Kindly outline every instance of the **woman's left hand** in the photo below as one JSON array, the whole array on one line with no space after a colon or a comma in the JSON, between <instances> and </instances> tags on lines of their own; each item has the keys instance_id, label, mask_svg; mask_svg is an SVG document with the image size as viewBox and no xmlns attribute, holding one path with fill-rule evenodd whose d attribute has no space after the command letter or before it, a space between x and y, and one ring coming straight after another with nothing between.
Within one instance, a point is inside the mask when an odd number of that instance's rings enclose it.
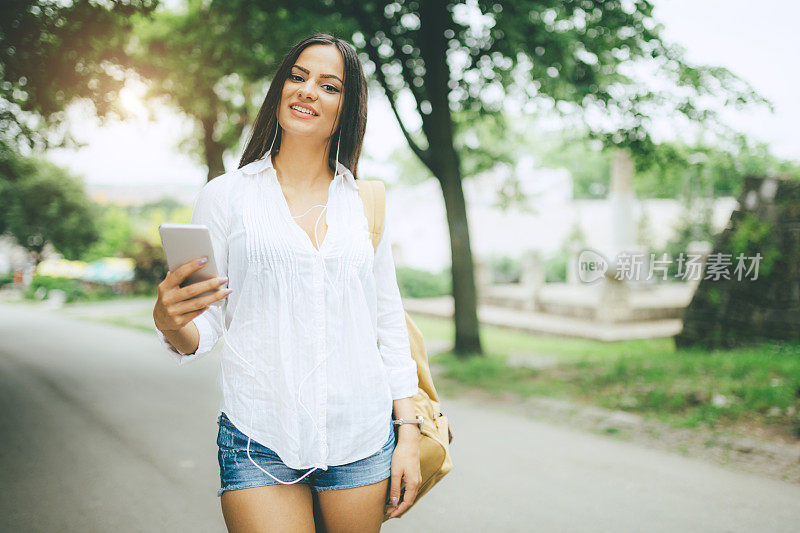
<instances>
[{"instance_id":1,"label":"woman's left hand","mask_svg":"<svg viewBox=\"0 0 800 533\"><path fill-rule=\"evenodd\" d=\"M411 506L415 499L421 480L419 452L419 443L418 439L398 440L393 453L391 463L390 500L387 510L390 519L402 513ZM401 491L401 480L403 481L405 490L400 501Z\"/></svg>"}]
</instances>

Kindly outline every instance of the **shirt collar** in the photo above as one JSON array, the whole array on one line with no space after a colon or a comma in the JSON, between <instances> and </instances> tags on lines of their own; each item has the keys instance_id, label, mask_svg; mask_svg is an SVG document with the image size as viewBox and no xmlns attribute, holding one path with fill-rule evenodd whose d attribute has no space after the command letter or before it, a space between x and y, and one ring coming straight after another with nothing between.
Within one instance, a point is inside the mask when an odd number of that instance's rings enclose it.
<instances>
[{"instance_id":1,"label":"shirt collar","mask_svg":"<svg viewBox=\"0 0 800 533\"><path fill-rule=\"evenodd\" d=\"M267 152L264 156L240 168L243 173L250 175L255 175L266 170L275 170L270 156L270 152ZM337 161L337 175L335 180L343 180L350 185L353 189L358 190L359 187L357 182L350 170L340 162Z\"/></svg>"}]
</instances>

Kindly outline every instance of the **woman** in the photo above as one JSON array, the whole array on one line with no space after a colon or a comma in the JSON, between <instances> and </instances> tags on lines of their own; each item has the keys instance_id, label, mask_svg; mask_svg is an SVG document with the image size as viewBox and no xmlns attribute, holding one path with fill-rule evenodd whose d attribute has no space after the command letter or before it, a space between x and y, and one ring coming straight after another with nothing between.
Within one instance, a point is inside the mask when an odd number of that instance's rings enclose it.
<instances>
[{"instance_id":1,"label":"woman","mask_svg":"<svg viewBox=\"0 0 800 533\"><path fill-rule=\"evenodd\" d=\"M218 437L222 510L229 531L315 531L380 531L388 498L391 518L412 504L421 478L419 460L419 429L413 424L401 424L394 434L392 414L407 421L416 417L413 400L418 384L386 226L377 250L373 250L356 177L366 124L367 86L354 46L326 34L314 34L294 46L282 60L260 110L238 169L215 178L202 187L193 209L192 223L208 225L221 278L179 287L187 275L203 267L197 260L184 264L161 281L153 314L159 337L181 365L207 354L223 335L219 380L222 398ZM224 318L219 307L209 305L228 297ZM191 300L209 289L213 293Z\"/></svg>"}]
</instances>

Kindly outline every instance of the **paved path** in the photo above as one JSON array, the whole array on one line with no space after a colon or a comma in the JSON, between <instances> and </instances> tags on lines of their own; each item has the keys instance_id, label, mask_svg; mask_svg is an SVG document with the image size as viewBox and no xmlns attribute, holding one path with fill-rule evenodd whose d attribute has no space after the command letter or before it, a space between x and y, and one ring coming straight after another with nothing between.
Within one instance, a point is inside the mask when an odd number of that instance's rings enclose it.
<instances>
[{"instance_id":1,"label":"paved path","mask_svg":"<svg viewBox=\"0 0 800 533\"><path fill-rule=\"evenodd\" d=\"M135 330L77 320L19 305L0 304L0 429L4 438L0 453L0 482L5 490L0 497L0 531L85 532L225 532L216 492L219 483L215 441L218 398L215 383L219 349L193 364L178 368L150 334ZM383 531L592 532L707 532L796 531L800 518L800 486L730 470L673 454L645 449L625 442L513 416L469 400L444 400L444 409L452 420L455 437L452 447L455 469L404 518L387 522Z\"/></svg>"}]
</instances>

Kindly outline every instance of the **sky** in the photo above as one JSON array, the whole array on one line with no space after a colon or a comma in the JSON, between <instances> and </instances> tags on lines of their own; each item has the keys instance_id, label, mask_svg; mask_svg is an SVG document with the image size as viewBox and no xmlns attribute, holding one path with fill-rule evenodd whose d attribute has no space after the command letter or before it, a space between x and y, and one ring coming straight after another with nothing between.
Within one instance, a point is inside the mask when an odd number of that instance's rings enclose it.
<instances>
[{"instance_id":1,"label":"sky","mask_svg":"<svg viewBox=\"0 0 800 533\"><path fill-rule=\"evenodd\" d=\"M797 53L800 48L800 33L796 28L800 15L800 3L792 0L655 0L655 17L664 24L664 39L685 47L685 58L694 63L724 66L750 83L756 91L775 103L775 113L771 114L764 107L745 112L732 110L723 114L724 121L768 144L775 155L800 160L800 102L795 93L800 84ZM76 138L88 145L77 150L50 150L47 157L83 177L87 186L114 185L150 187L161 184L202 186L206 178L206 171L201 162L180 151L176 144L192 127L188 119L167 108L157 108L155 121L149 122L143 117L129 122L100 126L95 119L86 118L86 107L74 106L68 110L70 128ZM385 99L377 90L370 97L363 158L359 167L369 174L382 169L381 164L395 148L403 146L405 142ZM136 95L143 89L132 86L122 96L123 102L132 112L141 111L141 105ZM238 156L225 160L227 169L236 169Z\"/></svg>"}]
</instances>

